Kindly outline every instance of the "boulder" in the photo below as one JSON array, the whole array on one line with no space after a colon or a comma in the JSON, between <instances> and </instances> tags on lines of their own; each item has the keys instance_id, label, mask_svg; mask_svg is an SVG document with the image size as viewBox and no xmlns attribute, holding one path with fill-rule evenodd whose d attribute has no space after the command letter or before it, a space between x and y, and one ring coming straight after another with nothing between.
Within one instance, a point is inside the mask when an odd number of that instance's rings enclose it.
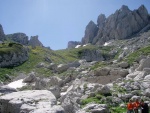
<instances>
[{"instance_id":1,"label":"boulder","mask_svg":"<svg viewBox=\"0 0 150 113\"><path fill-rule=\"evenodd\" d=\"M63 84L63 80L60 78L56 76L54 76L50 77L49 85L50 84L52 86L59 85L57 86L62 86Z\"/></svg>"},{"instance_id":2,"label":"boulder","mask_svg":"<svg viewBox=\"0 0 150 113\"><path fill-rule=\"evenodd\" d=\"M136 71L132 73L131 73L126 76L126 79L132 79L136 77L139 73L142 73L140 71Z\"/></svg>"},{"instance_id":3,"label":"boulder","mask_svg":"<svg viewBox=\"0 0 150 113\"><path fill-rule=\"evenodd\" d=\"M57 67L56 71L59 73L61 73L65 71L68 71L66 70L70 67L66 64L59 64Z\"/></svg>"},{"instance_id":4,"label":"boulder","mask_svg":"<svg viewBox=\"0 0 150 113\"><path fill-rule=\"evenodd\" d=\"M150 75L146 75L144 78L144 80L149 80L150 82Z\"/></svg>"},{"instance_id":5,"label":"boulder","mask_svg":"<svg viewBox=\"0 0 150 113\"><path fill-rule=\"evenodd\" d=\"M76 113L87 113L87 111L91 113L109 113L109 109L106 104L97 104L92 103L88 104L83 108Z\"/></svg>"},{"instance_id":6,"label":"boulder","mask_svg":"<svg viewBox=\"0 0 150 113\"><path fill-rule=\"evenodd\" d=\"M26 83L32 83L36 81L36 79L35 72L32 72L28 74L28 76L23 79L23 82Z\"/></svg>"},{"instance_id":7,"label":"boulder","mask_svg":"<svg viewBox=\"0 0 150 113\"><path fill-rule=\"evenodd\" d=\"M63 99L60 101L62 101L61 106L64 108L65 112L66 113L76 113L76 111L78 111L80 107L77 103L79 98L80 98L81 95L77 94L79 93L74 92L70 92L66 95L64 95Z\"/></svg>"},{"instance_id":8,"label":"boulder","mask_svg":"<svg viewBox=\"0 0 150 113\"><path fill-rule=\"evenodd\" d=\"M150 68L144 68L143 70L147 75L150 74Z\"/></svg>"},{"instance_id":9,"label":"boulder","mask_svg":"<svg viewBox=\"0 0 150 113\"><path fill-rule=\"evenodd\" d=\"M84 49L79 52L79 57L82 59L84 59L88 62L97 61L101 61L105 60L107 58L104 59L104 56L103 56L101 51L99 50L92 50L88 49Z\"/></svg>"},{"instance_id":10,"label":"boulder","mask_svg":"<svg viewBox=\"0 0 150 113\"><path fill-rule=\"evenodd\" d=\"M59 112L64 113L64 111L62 107L56 105L57 103L55 96L49 91L45 90L29 90L25 91L15 92L10 94L4 95L0 97L1 109L0 113L31 113L29 112L36 113L57 113Z\"/></svg>"},{"instance_id":11,"label":"boulder","mask_svg":"<svg viewBox=\"0 0 150 113\"><path fill-rule=\"evenodd\" d=\"M48 89L53 86L58 86L59 87L63 85L63 83L62 79L61 79L56 76L53 76L49 78L37 78L35 84L34 88L38 90L44 89ZM55 87L53 87L52 90L55 89ZM58 88L56 88L56 89L57 89Z\"/></svg>"},{"instance_id":12,"label":"boulder","mask_svg":"<svg viewBox=\"0 0 150 113\"><path fill-rule=\"evenodd\" d=\"M126 75L130 72L126 69L121 69L118 74L119 75L122 77L126 77Z\"/></svg>"},{"instance_id":13,"label":"boulder","mask_svg":"<svg viewBox=\"0 0 150 113\"><path fill-rule=\"evenodd\" d=\"M132 99L130 98L134 95L130 93L126 94L121 94L117 96L122 99L124 101L128 101L130 99Z\"/></svg>"},{"instance_id":14,"label":"boulder","mask_svg":"<svg viewBox=\"0 0 150 113\"><path fill-rule=\"evenodd\" d=\"M94 75L97 76L105 76L109 75L110 69L109 67L105 67L103 68L99 68L95 70L94 71Z\"/></svg>"},{"instance_id":15,"label":"boulder","mask_svg":"<svg viewBox=\"0 0 150 113\"><path fill-rule=\"evenodd\" d=\"M51 64L47 66L48 69L56 71L57 65L54 63L49 63Z\"/></svg>"},{"instance_id":16,"label":"boulder","mask_svg":"<svg viewBox=\"0 0 150 113\"><path fill-rule=\"evenodd\" d=\"M42 62L41 62L35 66L38 68L42 68L46 67L46 64Z\"/></svg>"},{"instance_id":17,"label":"boulder","mask_svg":"<svg viewBox=\"0 0 150 113\"><path fill-rule=\"evenodd\" d=\"M144 95L150 98L150 88L149 88L145 90Z\"/></svg>"},{"instance_id":18,"label":"boulder","mask_svg":"<svg viewBox=\"0 0 150 113\"><path fill-rule=\"evenodd\" d=\"M111 69L110 71L110 75L115 76L127 77L125 76L129 73L127 69L113 68L115 69Z\"/></svg>"},{"instance_id":19,"label":"boulder","mask_svg":"<svg viewBox=\"0 0 150 113\"><path fill-rule=\"evenodd\" d=\"M150 64L149 66L150 62L150 58L146 58L148 59L142 59L140 62L140 63L139 67L135 70L140 71L141 71L145 68L150 68Z\"/></svg>"},{"instance_id":20,"label":"boulder","mask_svg":"<svg viewBox=\"0 0 150 113\"><path fill-rule=\"evenodd\" d=\"M142 98L139 96L135 96L135 95L131 98L134 102L136 99L140 100Z\"/></svg>"},{"instance_id":21,"label":"boulder","mask_svg":"<svg viewBox=\"0 0 150 113\"><path fill-rule=\"evenodd\" d=\"M134 80L137 81L143 80L146 75L146 72L142 71L140 71L136 77L135 76Z\"/></svg>"},{"instance_id":22,"label":"boulder","mask_svg":"<svg viewBox=\"0 0 150 113\"><path fill-rule=\"evenodd\" d=\"M50 90L54 95L57 99L58 98L60 97L60 87L58 86L53 86L49 88L49 92Z\"/></svg>"},{"instance_id":23,"label":"boulder","mask_svg":"<svg viewBox=\"0 0 150 113\"><path fill-rule=\"evenodd\" d=\"M126 62L122 62L118 64L120 66L118 67L125 68L126 68L130 65Z\"/></svg>"},{"instance_id":24,"label":"boulder","mask_svg":"<svg viewBox=\"0 0 150 113\"><path fill-rule=\"evenodd\" d=\"M68 67L79 67L80 65L79 61L75 61L71 63L68 63Z\"/></svg>"},{"instance_id":25,"label":"boulder","mask_svg":"<svg viewBox=\"0 0 150 113\"><path fill-rule=\"evenodd\" d=\"M5 94L12 93L13 92L17 92L17 90L8 86L0 86L0 93Z\"/></svg>"},{"instance_id":26,"label":"boulder","mask_svg":"<svg viewBox=\"0 0 150 113\"><path fill-rule=\"evenodd\" d=\"M111 93L111 92L110 88L106 85L102 85L104 86L97 88L96 92L100 94L107 94Z\"/></svg>"}]
</instances>

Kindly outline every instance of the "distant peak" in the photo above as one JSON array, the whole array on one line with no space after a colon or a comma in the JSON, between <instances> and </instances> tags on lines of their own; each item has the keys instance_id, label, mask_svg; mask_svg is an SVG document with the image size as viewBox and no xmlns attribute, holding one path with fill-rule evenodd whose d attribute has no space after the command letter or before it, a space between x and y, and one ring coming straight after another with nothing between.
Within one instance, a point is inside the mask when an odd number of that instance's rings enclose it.
<instances>
[{"instance_id":1,"label":"distant peak","mask_svg":"<svg viewBox=\"0 0 150 113\"><path fill-rule=\"evenodd\" d=\"M143 5L142 5L137 9L140 10L147 10L145 6Z\"/></svg>"},{"instance_id":2,"label":"distant peak","mask_svg":"<svg viewBox=\"0 0 150 113\"><path fill-rule=\"evenodd\" d=\"M142 4L139 8L144 8L146 7Z\"/></svg>"},{"instance_id":3,"label":"distant peak","mask_svg":"<svg viewBox=\"0 0 150 113\"><path fill-rule=\"evenodd\" d=\"M120 11L130 11L128 7L129 6L123 5L122 6L120 9Z\"/></svg>"},{"instance_id":4,"label":"distant peak","mask_svg":"<svg viewBox=\"0 0 150 113\"><path fill-rule=\"evenodd\" d=\"M88 23L91 24L95 24L92 20Z\"/></svg>"}]
</instances>

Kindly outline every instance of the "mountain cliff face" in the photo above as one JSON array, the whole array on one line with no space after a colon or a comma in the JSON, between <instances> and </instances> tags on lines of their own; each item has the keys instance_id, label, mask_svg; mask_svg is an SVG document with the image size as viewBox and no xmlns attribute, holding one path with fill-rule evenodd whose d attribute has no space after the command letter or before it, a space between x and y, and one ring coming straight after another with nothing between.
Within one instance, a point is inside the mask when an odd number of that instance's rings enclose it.
<instances>
[{"instance_id":1,"label":"mountain cliff face","mask_svg":"<svg viewBox=\"0 0 150 113\"><path fill-rule=\"evenodd\" d=\"M0 25L0 41L3 41L5 39L5 35L1 24Z\"/></svg>"},{"instance_id":2,"label":"mountain cliff face","mask_svg":"<svg viewBox=\"0 0 150 113\"><path fill-rule=\"evenodd\" d=\"M126 39L130 38L141 31L150 29L150 17L147 10L144 5L142 5L136 10L131 11L127 6L123 5L122 7L113 14L106 18L104 14L101 14L98 16L97 23L96 25L93 21L90 21L86 27L85 32L85 34L81 41L82 44L85 44L90 43L95 45L101 45L105 43L107 41L114 39Z\"/></svg>"}]
</instances>

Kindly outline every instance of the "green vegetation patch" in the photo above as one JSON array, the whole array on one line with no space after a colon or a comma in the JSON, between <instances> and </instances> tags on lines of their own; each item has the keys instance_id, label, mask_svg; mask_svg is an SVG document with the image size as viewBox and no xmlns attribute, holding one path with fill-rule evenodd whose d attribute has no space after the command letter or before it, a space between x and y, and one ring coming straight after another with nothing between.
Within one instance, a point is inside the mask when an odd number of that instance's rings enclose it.
<instances>
[{"instance_id":1,"label":"green vegetation patch","mask_svg":"<svg viewBox=\"0 0 150 113\"><path fill-rule=\"evenodd\" d=\"M81 101L81 103L83 106L89 103L94 102L96 103L100 103L100 100L95 97L90 97L86 99Z\"/></svg>"},{"instance_id":2,"label":"green vegetation patch","mask_svg":"<svg viewBox=\"0 0 150 113\"><path fill-rule=\"evenodd\" d=\"M131 64L141 55L150 55L150 46L149 46L142 48L138 50L137 51L132 53L127 57L126 61L130 64Z\"/></svg>"},{"instance_id":3,"label":"green vegetation patch","mask_svg":"<svg viewBox=\"0 0 150 113\"><path fill-rule=\"evenodd\" d=\"M20 44L16 43L1 43L0 46L0 55L9 54L13 52L18 52L16 53L21 52L21 49L24 47Z\"/></svg>"},{"instance_id":4,"label":"green vegetation patch","mask_svg":"<svg viewBox=\"0 0 150 113\"><path fill-rule=\"evenodd\" d=\"M126 108L118 107L120 106L116 107L111 107L110 109L111 113L126 113L127 111L127 109Z\"/></svg>"},{"instance_id":5,"label":"green vegetation patch","mask_svg":"<svg viewBox=\"0 0 150 113\"><path fill-rule=\"evenodd\" d=\"M92 69L90 70L94 70L100 67L101 67L101 68L106 66L109 65L105 62L98 62L90 68Z\"/></svg>"}]
</instances>

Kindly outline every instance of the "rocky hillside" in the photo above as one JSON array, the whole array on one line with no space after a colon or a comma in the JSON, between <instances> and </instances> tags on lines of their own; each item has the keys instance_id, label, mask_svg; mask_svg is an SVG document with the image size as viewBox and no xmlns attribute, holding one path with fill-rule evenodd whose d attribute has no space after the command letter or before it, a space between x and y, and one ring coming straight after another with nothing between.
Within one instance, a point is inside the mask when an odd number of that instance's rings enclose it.
<instances>
[{"instance_id":1,"label":"rocky hillside","mask_svg":"<svg viewBox=\"0 0 150 113\"><path fill-rule=\"evenodd\" d=\"M111 110L111 113L122 113L126 112L126 105L129 99L143 99L150 106L150 85L149 72L150 68L149 64L150 60L149 56L150 54L150 31L147 31L131 39L121 40L112 40L105 43L105 46L97 46L89 45L82 47L71 49L53 51L46 48L41 47L29 48L29 58L26 62L19 66L11 69L4 68L0 68L1 76L4 75L1 79L9 79L10 84L7 82L1 82L0 93L1 93L0 100L1 104L0 107L2 113L8 113L12 111L16 113L20 112L24 112L31 113L29 112L38 113L44 112L51 113L96 113L94 112L103 113L109 113ZM13 85L19 83L18 85ZM15 74L15 76L11 75Z\"/></svg>"},{"instance_id":2,"label":"rocky hillside","mask_svg":"<svg viewBox=\"0 0 150 113\"><path fill-rule=\"evenodd\" d=\"M91 21L86 28L85 36L81 42L69 42L69 47L72 49L67 49L54 51L44 47L42 45L37 39L37 36L31 38L27 43L31 46L26 46L16 43L1 43L0 48L0 113L111 113L126 113L127 111L126 105L129 100L143 99L146 104L147 102L149 109L150 107L150 42L149 17L146 9L143 5L138 9L133 11L129 10L127 6L121 6L123 7L107 18L103 14L98 17L98 25ZM20 39L19 43L24 43L27 38L25 34L18 34L10 40L15 40ZM14 38L18 36L18 39Z\"/></svg>"},{"instance_id":3,"label":"rocky hillside","mask_svg":"<svg viewBox=\"0 0 150 113\"><path fill-rule=\"evenodd\" d=\"M127 6L123 5L122 7L113 14L107 17L103 14L98 15L97 24L96 24L92 21L90 21L86 27L85 32L85 34L81 41L81 42L83 45L89 43L98 45L102 45L103 44L107 41L114 39L119 39L119 40L132 38L132 36L134 36L139 33L142 32L146 31L150 29L150 18L147 10L144 5L142 5L136 10L131 11ZM68 49L70 46L71 45L68 45Z\"/></svg>"}]
</instances>

